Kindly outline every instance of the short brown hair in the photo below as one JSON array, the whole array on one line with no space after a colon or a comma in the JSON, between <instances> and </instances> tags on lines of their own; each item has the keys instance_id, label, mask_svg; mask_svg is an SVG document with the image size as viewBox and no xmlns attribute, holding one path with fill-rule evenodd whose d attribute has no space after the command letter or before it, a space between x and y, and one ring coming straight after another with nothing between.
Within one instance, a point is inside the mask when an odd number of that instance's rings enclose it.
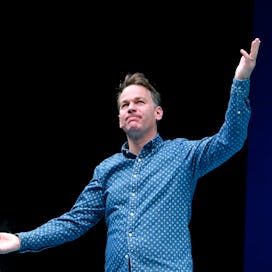
<instances>
[{"instance_id":1,"label":"short brown hair","mask_svg":"<svg viewBox=\"0 0 272 272\"><path fill-rule=\"evenodd\" d=\"M137 72L133 73L128 73L125 77L124 81L119 84L117 96L117 105L119 110L120 104L120 100L119 102L120 94L121 96L123 90L130 85L139 85L143 86L151 92L152 99L154 103L156 106L160 106L161 104L161 97L160 93L156 90L143 73Z\"/></svg>"}]
</instances>

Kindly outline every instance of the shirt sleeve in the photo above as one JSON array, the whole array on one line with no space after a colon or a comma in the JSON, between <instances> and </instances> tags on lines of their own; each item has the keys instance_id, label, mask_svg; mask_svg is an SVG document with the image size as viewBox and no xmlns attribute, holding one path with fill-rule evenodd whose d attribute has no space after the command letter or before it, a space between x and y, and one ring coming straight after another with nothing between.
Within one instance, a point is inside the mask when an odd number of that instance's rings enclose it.
<instances>
[{"instance_id":1,"label":"shirt sleeve","mask_svg":"<svg viewBox=\"0 0 272 272\"><path fill-rule=\"evenodd\" d=\"M104 215L105 205L103 195L103 186L98 180L94 178L90 182L84 189L71 209L67 212L56 218L50 220L44 224L31 231L17 233L18 236L21 242L20 253L32 251L39 251L48 248L57 246L76 239L85 233L101 219Z\"/></svg>"},{"instance_id":2,"label":"shirt sleeve","mask_svg":"<svg viewBox=\"0 0 272 272\"><path fill-rule=\"evenodd\" d=\"M206 137L196 142L193 153L194 159L193 158L195 172L197 179L222 164L230 158L243 147L248 135L248 128L251 112L249 97L250 84L250 80L238 80L234 78L231 86L230 97L225 115L225 120L218 133L209 137Z\"/></svg>"}]
</instances>

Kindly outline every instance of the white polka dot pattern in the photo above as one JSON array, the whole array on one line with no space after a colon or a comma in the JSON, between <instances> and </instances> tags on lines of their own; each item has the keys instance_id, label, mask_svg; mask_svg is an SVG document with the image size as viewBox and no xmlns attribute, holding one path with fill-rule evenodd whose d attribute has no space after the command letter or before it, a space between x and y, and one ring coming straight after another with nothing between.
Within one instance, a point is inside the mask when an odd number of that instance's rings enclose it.
<instances>
[{"instance_id":1,"label":"white polka dot pattern","mask_svg":"<svg viewBox=\"0 0 272 272\"><path fill-rule=\"evenodd\" d=\"M197 140L190 140L183 138L179 138L172 140L163 140L159 134L153 140L146 144L140 154L136 156L128 151L127 142L122 147L122 152L108 158L95 168L93 178L80 195L71 210L58 218L53 219L32 231L18 233L21 240L21 252L36 251L59 245L77 238L82 235L105 216L108 232L107 237L105 271L110 272L127 272L130 263L132 271L143 272L193 272L193 266L189 228L193 197L198 178L204 175L223 163L241 149L247 136L247 131L250 115L250 109L248 97L249 91L249 80L240 81L234 79L232 85L230 99L224 124L216 135Z\"/></svg>"}]
</instances>

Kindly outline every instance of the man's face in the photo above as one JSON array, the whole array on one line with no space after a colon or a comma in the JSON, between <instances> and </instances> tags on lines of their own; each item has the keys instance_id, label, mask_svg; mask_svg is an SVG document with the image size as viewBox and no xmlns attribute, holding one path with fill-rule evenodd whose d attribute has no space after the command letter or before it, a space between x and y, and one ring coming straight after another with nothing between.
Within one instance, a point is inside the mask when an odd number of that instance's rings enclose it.
<instances>
[{"instance_id":1,"label":"man's face","mask_svg":"<svg viewBox=\"0 0 272 272\"><path fill-rule=\"evenodd\" d=\"M134 133L138 134L141 133L146 133L153 132L157 130L157 121L161 119L163 114L162 108L159 106L155 106L153 101L149 90L142 86L136 85L130 85L124 89L119 99L120 104L119 113L119 127L129 134Z\"/></svg>"}]
</instances>

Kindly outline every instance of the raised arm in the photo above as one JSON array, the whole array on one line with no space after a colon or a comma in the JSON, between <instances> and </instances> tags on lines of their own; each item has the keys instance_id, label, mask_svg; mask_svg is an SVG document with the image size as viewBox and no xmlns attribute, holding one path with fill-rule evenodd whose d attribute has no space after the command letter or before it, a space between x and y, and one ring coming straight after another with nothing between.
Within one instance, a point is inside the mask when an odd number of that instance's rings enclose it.
<instances>
[{"instance_id":1,"label":"raised arm","mask_svg":"<svg viewBox=\"0 0 272 272\"><path fill-rule=\"evenodd\" d=\"M235 78L239 80L244 80L249 78L255 66L260 44L260 39L258 38L256 38L252 41L250 51L248 54L244 49L241 49L240 51L242 55L242 56L238 65L235 72Z\"/></svg>"}]
</instances>

